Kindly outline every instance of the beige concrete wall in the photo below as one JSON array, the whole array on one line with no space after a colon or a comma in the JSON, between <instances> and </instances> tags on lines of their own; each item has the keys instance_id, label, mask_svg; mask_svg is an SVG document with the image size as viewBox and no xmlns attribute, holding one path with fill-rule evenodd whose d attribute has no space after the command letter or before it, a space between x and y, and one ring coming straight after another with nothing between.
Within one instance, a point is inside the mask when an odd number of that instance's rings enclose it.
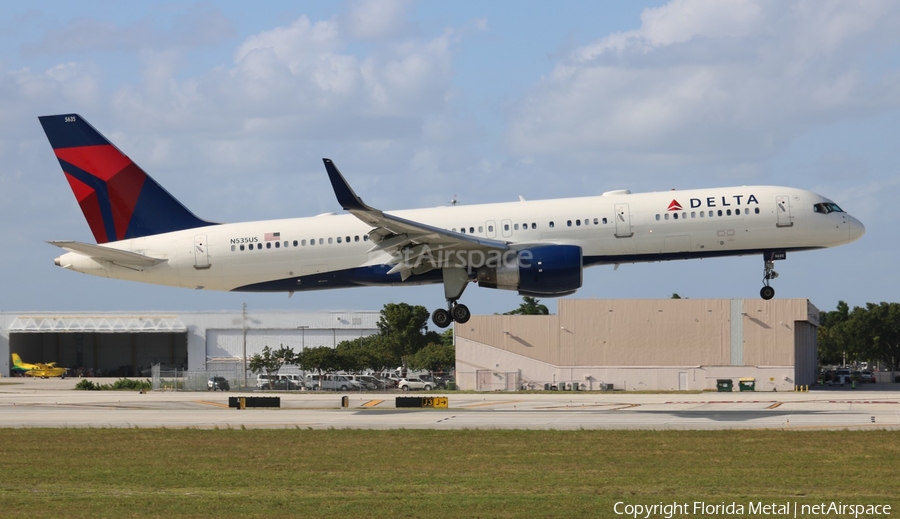
<instances>
[{"instance_id":1,"label":"beige concrete wall","mask_svg":"<svg viewBox=\"0 0 900 519\"><path fill-rule=\"evenodd\" d=\"M716 377L737 379L746 376L757 378L760 389L788 390L814 376L815 352L815 327L818 323L818 311L805 299L781 300L581 300L565 299L559 301L559 316L473 316L468 323L456 326L457 348L457 381L462 389L475 389L475 371L520 372L522 384L542 387L546 383L575 381L587 388L604 382L631 389L714 389ZM802 357L802 372L794 372L797 357ZM732 316L741 320L733 324Z\"/></svg>"}]
</instances>

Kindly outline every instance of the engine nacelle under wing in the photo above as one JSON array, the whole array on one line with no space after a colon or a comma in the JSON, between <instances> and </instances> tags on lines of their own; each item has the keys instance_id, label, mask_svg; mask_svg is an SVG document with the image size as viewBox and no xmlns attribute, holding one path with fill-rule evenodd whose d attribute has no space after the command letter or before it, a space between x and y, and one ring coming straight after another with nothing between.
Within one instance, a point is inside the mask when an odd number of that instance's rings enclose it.
<instances>
[{"instance_id":1,"label":"engine nacelle under wing","mask_svg":"<svg viewBox=\"0 0 900 519\"><path fill-rule=\"evenodd\" d=\"M544 245L520 250L512 261L506 260L497 265L488 265L477 269L477 279L480 287L510 290L517 290L521 296L560 296L572 294L583 285L582 247L573 245Z\"/></svg>"}]
</instances>

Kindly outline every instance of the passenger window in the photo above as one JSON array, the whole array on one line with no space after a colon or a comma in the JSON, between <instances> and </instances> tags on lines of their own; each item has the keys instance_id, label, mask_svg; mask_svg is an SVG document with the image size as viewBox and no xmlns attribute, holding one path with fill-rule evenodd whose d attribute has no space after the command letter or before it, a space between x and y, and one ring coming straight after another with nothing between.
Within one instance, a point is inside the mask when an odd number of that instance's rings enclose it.
<instances>
[{"instance_id":1,"label":"passenger window","mask_svg":"<svg viewBox=\"0 0 900 519\"><path fill-rule=\"evenodd\" d=\"M261 243L257 243L257 250L261 250L262 249L262 245Z\"/></svg>"},{"instance_id":2,"label":"passenger window","mask_svg":"<svg viewBox=\"0 0 900 519\"><path fill-rule=\"evenodd\" d=\"M731 216L732 212L731 209L727 209L726 211L726 215L729 216Z\"/></svg>"},{"instance_id":3,"label":"passenger window","mask_svg":"<svg viewBox=\"0 0 900 519\"><path fill-rule=\"evenodd\" d=\"M306 239L303 239L301 242L301 246L306 246L307 242Z\"/></svg>"},{"instance_id":4,"label":"passenger window","mask_svg":"<svg viewBox=\"0 0 900 519\"><path fill-rule=\"evenodd\" d=\"M337 237L337 243L342 243L342 239L339 235L339 237Z\"/></svg>"},{"instance_id":5,"label":"passenger window","mask_svg":"<svg viewBox=\"0 0 900 519\"><path fill-rule=\"evenodd\" d=\"M483 226L479 226L478 228L478 232L481 233L485 232L483 230Z\"/></svg>"},{"instance_id":6,"label":"passenger window","mask_svg":"<svg viewBox=\"0 0 900 519\"><path fill-rule=\"evenodd\" d=\"M280 242L275 242L275 248L280 248Z\"/></svg>"},{"instance_id":7,"label":"passenger window","mask_svg":"<svg viewBox=\"0 0 900 519\"><path fill-rule=\"evenodd\" d=\"M330 236L328 239L328 244L332 244L332 239Z\"/></svg>"},{"instance_id":8,"label":"passenger window","mask_svg":"<svg viewBox=\"0 0 900 519\"><path fill-rule=\"evenodd\" d=\"M472 234L474 234L474 227L470 227L469 229L469 233Z\"/></svg>"},{"instance_id":9,"label":"passenger window","mask_svg":"<svg viewBox=\"0 0 900 519\"><path fill-rule=\"evenodd\" d=\"M757 208L759 207L755 208L755 214L759 214L760 212L759 208Z\"/></svg>"},{"instance_id":10,"label":"passenger window","mask_svg":"<svg viewBox=\"0 0 900 519\"><path fill-rule=\"evenodd\" d=\"M359 242L359 237L358 235L354 237L354 242Z\"/></svg>"},{"instance_id":11,"label":"passenger window","mask_svg":"<svg viewBox=\"0 0 900 519\"><path fill-rule=\"evenodd\" d=\"M692 210L691 215L691 219L696 218L696 212L693 212Z\"/></svg>"},{"instance_id":12,"label":"passenger window","mask_svg":"<svg viewBox=\"0 0 900 519\"><path fill-rule=\"evenodd\" d=\"M549 223L549 228L554 228L554 223L555 222L551 221Z\"/></svg>"},{"instance_id":13,"label":"passenger window","mask_svg":"<svg viewBox=\"0 0 900 519\"><path fill-rule=\"evenodd\" d=\"M320 245L324 245L324 240L323 238L319 238L318 240L318 244Z\"/></svg>"},{"instance_id":14,"label":"passenger window","mask_svg":"<svg viewBox=\"0 0 900 519\"><path fill-rule=\"evenodd\" d=\"M604 225L608 223L607 219L605 216L602 220L602 222Z\"/></svg>"},{"instance_id":15,"label":"passenger window","mask_svg":"<svg viewBox=\"0 0 900 519\"><path fill-rule=\"evenodd\" d=\"M244 245L240 245L240 250L243 251L245 250L245 246Z\"/></svg>"},{"instance_id":16,"label":"passenger window","mask_svg":"<svg viewBox=\"0 0 900 519\"><path fill-rule=\"evenodd\" d=\"M537 224L533 222L532 224L531 222L531 227L532 229L536 229L537 228Z\"/></svg>"},{"instance_id":17,"label":"passenger window","mask_svg":"<svg viewBox=\"0 0 900 519\"><path fill-rule=\"evenodd\" d=\"M582 220L578 219L574 222L576 222L576 226L580 226L581 225L581 221Z\"/></svg>"},{"instance_id":18,"label":"passenger window","mask_svg":"<svg viewBox=\"0 0 900 519\"><path fill-rule=\"evenodd\" d=\"M234 252L236 251L236 249L235 245L231 245L231 251Z\"/></svg>"},{"instance_id":19,"label":"passenger window","mask_svg":"<svg viewBox=\"0 0 900 519\"><path fill-rule=\"evenodd\" d=\"M678 213L676 212L671 214L673 215L673 219L677 220L679 217Z\"/></svg>"},{"instance_id":20,"label":"passenger window","mask_svg":"<svg viewBox=\"0 0 900 519\"><path fill-rule=\"evenodd\" d=\"M599 223L599 222L598 218L594 218L593 221L594 225L598 225Z\"/></svg>"},{"instance_id":21,"label":"passenger window","mask_svg":"<svg viewBox=\"0 0 900 519\"><path fill-rule=\"evenodd\" d=\"M509 232L510 228L509 224L504 224L504 230Z\"/></svg>"},{"instance_id":22,"label":"passenger window","mask_svg":"<svg viewBox=\"0 0 900 519\"><path fill-rule=\"evenodd\" d=\"M293 246L296 247L298 246L298 241L296 240L293 241Z\"/></svg>"},{"instance_id":23,"label":"passenger window","mask_svg":"<svg viewBox=\"0 0 900 519\"><path fill-rule=\"evenodd\" d=\"M514 224L514 230L519 230L519 224Z\"/></svg>"},{"instance_id":24,"label":"passenger window","mask_svg":"<svg viewBox=\"0 0 900 519\"><path fill-rule=\"evenodd\" d=\"M656 214L655 217L656 220L659 221L660 221L661 217L660 219L660 214Z\"/></svg>"},{"instance_id":25,"label":"passenger window","mask_svg":"<svg viewBox=\"0 0 900 519\"><path fill-rule=\"evenodd\" d=\"M316 244L316 240L315 239L311 239L310 242L310 246L314 246Z\"/></svg>"},{"instance_id":26,"label":"passenger window","mask_svg":"<svg viewBox=\"0 0 900 519\"><path fill-rule=\"evenodd\" d=\"M363 237L363 241L369 241L368 235L364 235Z\"/></svg>"},{"instance_id":27,"label":"passenger window","mask_svg":"<svg viewBox=\"0 0 900 519\"><path fill-rule=\"evenodd\" d=\"M572 221L570 220L567 221L567 226L570 227L572 226Z\"/></svg>"},{"instance_id":28,"label":"passenger window","mask_svg":"<svg viewBox=\"0 0 900 519\"><path fill-rule=\"evenodd\" d=\"M699 214L700 218L704 218L705 214L705 213L706 212L702 211L701 210Z\"/></svg>"},{"instance_id":29,"label":"passenger window","mask_svg":"<svg viewBox=\"0 0 900 519\"><path fill-rule=\"evenodd\" d=\"M665 213L664 215L664 219L667 220L669 220L669 213Z\"/></svg>"},{"instance_id":30,"label":"passenger window","mask_svg":"<svg viewBox=\"0 0 900 519\"><path fill-rule=\"evenodd\" d=\"M266 248L269 249L271 249L271 242L267 242L266 244Z\"/></svg>"},{"instance_id":31,"label":"passenger window","mask_svg":"<svg viewBox=\"0 0 900 519\"><path fill-rule=\"evenodd\" d=\"M723 214L722 210L718 210L717 213L717 215L721 217Z\"/></svg>"},{"instance_id":32,"label":"passenger window","mask_svg":"<svg viewBox=\"0 0 900 519\"><path fill-rule=\"evenodd\" d=\"M346 240L345 238L346 243L350 243L350 237L348 236L346 236Z\"/></svg>"},{"instance_id":33,"label":"passenger window","mask_svg":"<svg viewBox=\"0 0 900 519\"><path fill-rule=\"evenodd\" d=\"M492 233L494 232L494 228L491 224L489 227L488 225L488 232Z\"/></svg>"},{"instance_id":34,"label":"passenger window","mask_svg":"<svg viewBox=\"0 0 900 519\"><path fill-rule=\"evenodd\" d=\"M465 228L461 228L460 231L463 235L464 234L466 233L466 229Z\"/></svg>"}]
</instances>

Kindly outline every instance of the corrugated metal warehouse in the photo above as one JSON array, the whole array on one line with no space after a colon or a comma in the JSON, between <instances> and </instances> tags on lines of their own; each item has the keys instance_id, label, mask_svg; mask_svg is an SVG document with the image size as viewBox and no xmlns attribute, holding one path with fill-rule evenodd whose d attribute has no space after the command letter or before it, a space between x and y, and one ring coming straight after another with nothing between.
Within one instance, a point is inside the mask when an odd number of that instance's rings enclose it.
<instances>
[{"instance_id":1,"label":"corrugated metal warehouse","mask_svg":"<svg viewBox=\"0 0 900 519\"><path fill-rule=\"evenodd\" d=\"M343 341L377 333L378 311L289 312L254 311L244 312L120 313L73 314L69 313L0 313L0 375L10 375L10 353L17 353L28 363L56 362L61 366L71 368L70 374L84 373L99 376L136 376L153 364L194 371L239 366L244 355L244 334L246 330L246 356L251 357L267 346L277 349L283 345L299 353L306 347L333 346Z\"/></svg>"},{"instance_id":2,"label":"corrugated metal warehouse","mask_svg":"<svg viewBox=\"0 0 900 519\"><path fill-rule=\"evenodd\" d=\"M658 300L581 300L561 299L557 315L541 316L491 315L474 317L467 323L456 325L456 379L460 389L480 390L543 389L546 385L577 384L579 389L672 390L715 390L717 379L732 379L737 390L740 378L754 378L757 391L791 391L797 385L813 384L817 373L817 342L818 310L806 299L761 300L757 299L713 300L672 299Z\"/></svg>"}]
</instances>

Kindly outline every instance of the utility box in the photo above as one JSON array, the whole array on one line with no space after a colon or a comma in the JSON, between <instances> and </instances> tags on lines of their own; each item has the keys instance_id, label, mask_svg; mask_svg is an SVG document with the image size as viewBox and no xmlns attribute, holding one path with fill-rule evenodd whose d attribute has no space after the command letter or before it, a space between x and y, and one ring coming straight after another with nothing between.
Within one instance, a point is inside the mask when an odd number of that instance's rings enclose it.
<instances>
[{"instance_id":1,"label":"utility box","mask_svg":"<svg viewBox=\"0 0 900 519\"><path fill-rule=\"evenodd\" d=\"M717 379L716 387L718 392L733 392L733 379Z\"/></svg>"},{"instance_id":2,"label":"utility box","mask_svg":"<svg viewBox=\"0 0 900 519\"><path fill-rule=\"evenodd\" d=\"M752 392L755 391L755 378L740 378L739 381L739 389L741 392L748 391Z\"/></svg>"}]
</instances>

